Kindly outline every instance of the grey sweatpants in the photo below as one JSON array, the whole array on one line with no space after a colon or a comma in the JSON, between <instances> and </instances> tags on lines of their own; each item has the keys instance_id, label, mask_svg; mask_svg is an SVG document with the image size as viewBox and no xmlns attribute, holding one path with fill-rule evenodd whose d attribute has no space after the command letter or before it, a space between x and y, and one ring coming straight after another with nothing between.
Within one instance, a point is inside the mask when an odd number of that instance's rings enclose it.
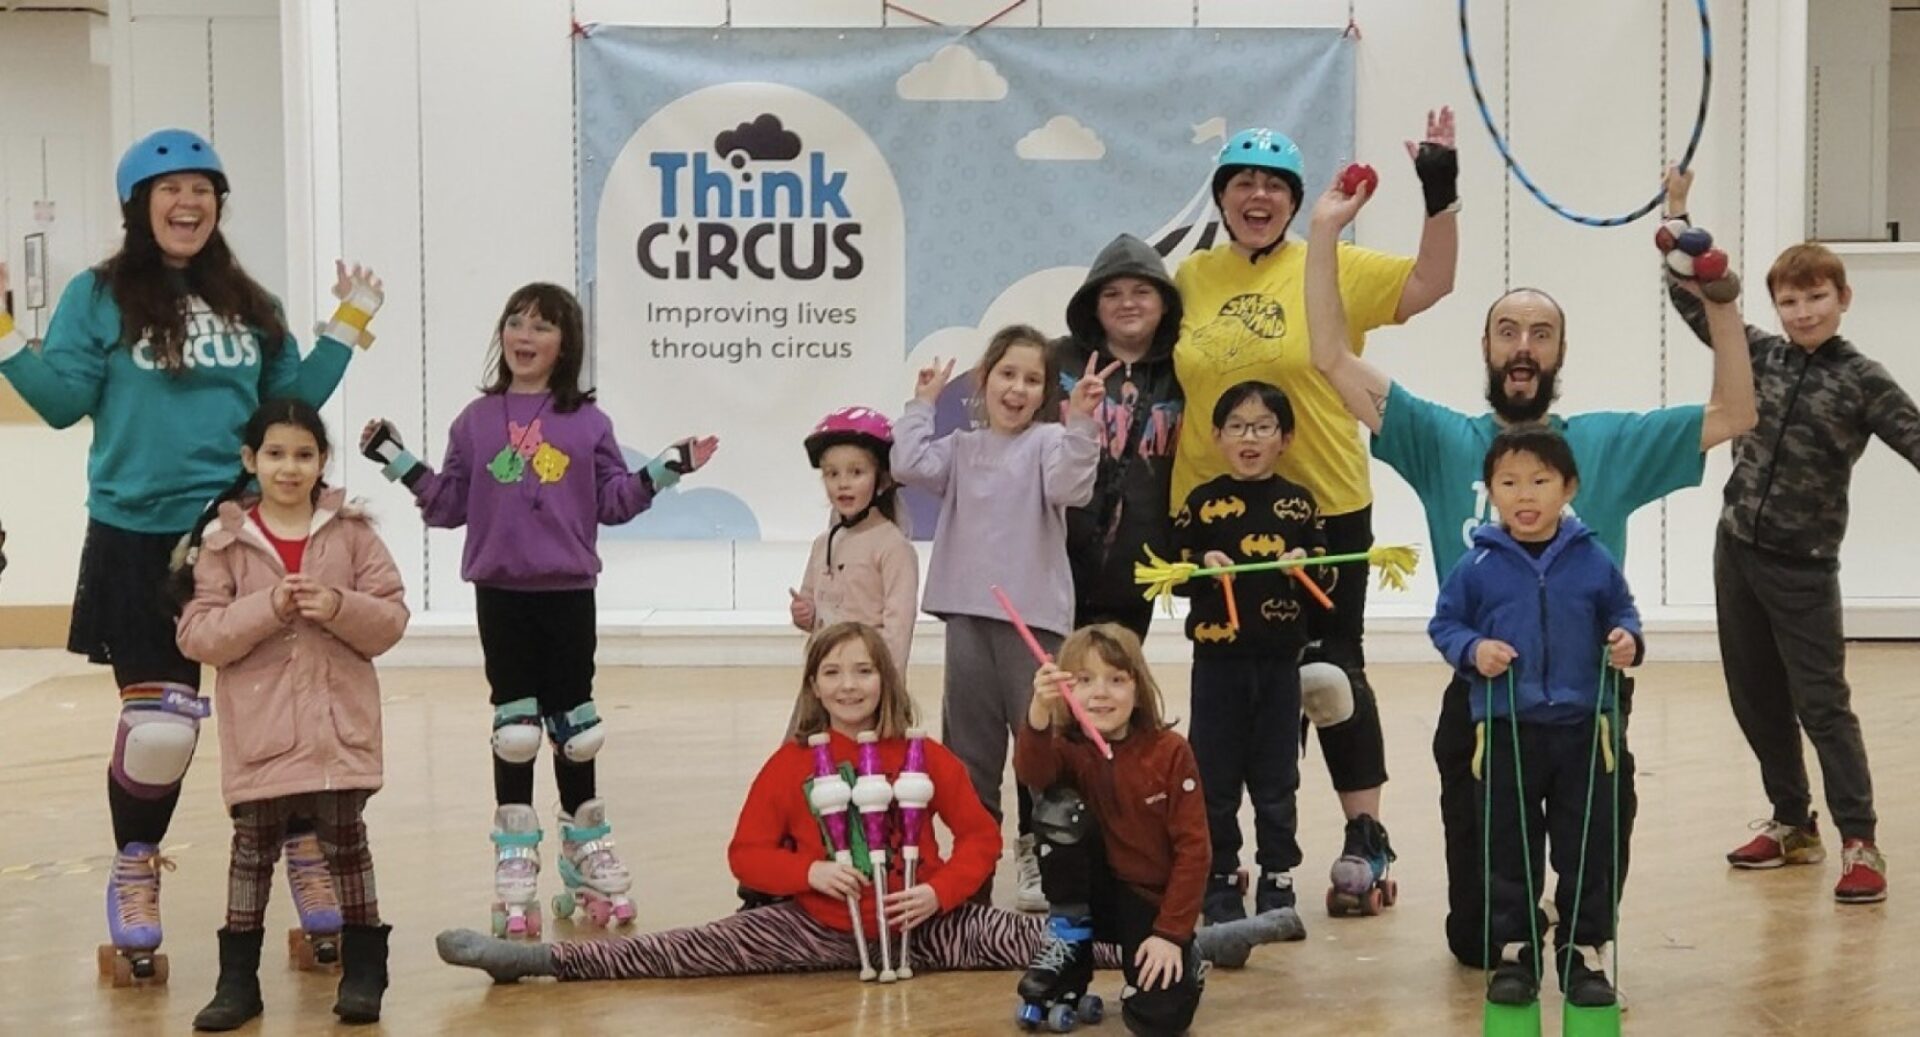
<instances>
[{"instance_id":1,"label":"grey sweatpants","mask_svg":"<svg viewBox=\"0 0 1920 1037\"><path fill-rule=\"evenodd\" d=\"M941 741L964 762L975 789L989 813L999 822L1002 818L1001 790L1010 737L1026 720L1037 662L1011 623L982 617L955 615L945 617L945 665ZM1063 637L1036 628L1034 635L1048 654L1057 654Z\"/></svg>"},{"instance_id":2,"label":"grey sweatpants","mask_svg":"<svg viewBox=\"0 0 1920 1037\"><path fill-rule=\"evenodd\" d=\"M1719 643L1733 712L1759 764L1764 788L1778 822L1798 825L1807 822L1811 796L1800 734L1803 728L1818 756L1831 818L1843 837L1873 841L1876 823L1869 766L1858 719L1850 708L1837 562L1794 558L1762 550L1721 530L1717 535L1714 564Z\"/></svg>"}]
</instances>

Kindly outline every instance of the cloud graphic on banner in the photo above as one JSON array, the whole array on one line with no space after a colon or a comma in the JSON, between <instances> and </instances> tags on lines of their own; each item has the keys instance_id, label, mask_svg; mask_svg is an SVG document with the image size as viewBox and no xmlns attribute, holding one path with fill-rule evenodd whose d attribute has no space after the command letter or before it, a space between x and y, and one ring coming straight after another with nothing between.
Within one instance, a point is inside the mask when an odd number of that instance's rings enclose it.
<instances>
[{"instance_id":1,"label":"cloud graphic on banner","mask_svg":"<svg viewBox=\"0 0 1920 1037\"><path fill-rule=\"evenodd\" d=\"M736 168L744 163L734 156L738 153L749 159L764 161L786 161L798 157L802 149L801 138L795 133L784 128L779 117L771 113L762 113L750 123L739 123L735 129L719 133L714 140L715 153L731 160Z\"/></svg>"},{"instance_id":2,"label":"cloud graphic on banner","mask_svg":"<svg viewBox=\"0 0 1920 1037\"><path fill-rule=\"evenodd\" d=\"M966 47L956 44L941 47L931 59L919 63L896 81L897 93L901 99L919 101L1001 101L1007 96L1008 84L991 63L979 57Z\"/></svg>"},{"instance_id":3,"label":"cloud graphic on banner","mask_svg":"<svg viewBox=\"0 0 1920 1037\"><path fill-rule=\"evenodd\" d=\"M1058 115L1049 119L1044 125L1025 134L1016 144L1016 155L1027 160L1071 161L1089 161L1104 158L1106 147L1097 134L1070 116Z\"/></svg>"}]
</instances>

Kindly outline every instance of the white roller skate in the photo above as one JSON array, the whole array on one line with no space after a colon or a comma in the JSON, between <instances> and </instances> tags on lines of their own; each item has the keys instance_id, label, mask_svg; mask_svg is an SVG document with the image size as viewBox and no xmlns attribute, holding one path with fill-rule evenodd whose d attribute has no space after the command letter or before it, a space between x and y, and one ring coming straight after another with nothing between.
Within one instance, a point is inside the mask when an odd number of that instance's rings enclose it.
<instances>
[{"instance_id":1,"label":"white roller skate","mask_svg":"<svg viewBox=\"0 0 1920 1037\"><path fill-rule=\"evenodd\" d=\"M491 840L496 844L495 901L492 910L492 932L497 937L539 939L542 925L537 887L540 864L538 847L542 837L536 813L530 805L504 804L497 807Z\"/></svg>"},{"instance_id":2,"label":"white roller skate","mask_svg":"<svg viewBox=\"0 0 1920 1037\"><path fill-rule=\"evenodd\" d=\"M636 911L627 894L631 887L631 876L626 866L615 854L603 801L596 798L583 803L576 815L559 814L562 843L559 870L566 889L554 897L552 907L557 918L568 919L579 906L594 925L609 927L630 923L635 919Z\"/></svg>"}]
</instances>

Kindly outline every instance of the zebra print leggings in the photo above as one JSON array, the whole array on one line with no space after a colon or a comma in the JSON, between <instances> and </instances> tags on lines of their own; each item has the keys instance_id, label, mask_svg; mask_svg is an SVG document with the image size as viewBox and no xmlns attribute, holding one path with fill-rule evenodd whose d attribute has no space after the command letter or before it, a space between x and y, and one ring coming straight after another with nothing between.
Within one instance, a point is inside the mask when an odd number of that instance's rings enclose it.
<instances>
[{"instance_id":1,"label":"zebra print leggings","mask_svg":"<svg viewBox=\"0 0 1920 1037\"><path fill-rule=\"evenodd\" d=\"M793 901L746 910L705 924L617 939L557 943L552 946L557 976L563 980L674 978L848 970L859 968L852 934L823 926ZM1047 934L1044 916L1019 914L969 902L932 918L915 929L911 945L913 967L919 970L1025 970ZM1098 968L1119 968L1120 951L1116 944L1096 944L1095 963ZM869 951L878 965L878 951L869 932ZM898 933L891 946L898 952Z\"/></svg>"}]
</instances>

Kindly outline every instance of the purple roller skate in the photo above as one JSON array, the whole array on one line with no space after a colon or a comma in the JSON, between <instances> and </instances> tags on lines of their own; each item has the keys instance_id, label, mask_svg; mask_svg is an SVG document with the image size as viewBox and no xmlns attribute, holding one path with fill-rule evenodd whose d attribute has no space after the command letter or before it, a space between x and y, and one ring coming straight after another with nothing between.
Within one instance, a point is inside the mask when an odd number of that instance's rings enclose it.
<instances>
[{"instance_id":1,"label":"purple roller skate","mask_svg":"<svg viewBox=\"0 0 1920 1037\"><path fill-rule=\"evenodd\" d=\"M283 846L288 882L300 922L299 927L288 930L289 964L302 971L334 966L339 963L339 942L343 918L329 867L315 834L308 832L288 837Z\"/></svg>"},{"instance_id":2,"label":"purple roller skate","mask_svg":"<svg viewBox=\"0 0 1920 1037\"><path fill-rule=\"evenodd\" d=\"M117 854L106 891L106 910L111 942L97 948L99 975L111 978L113 987L167 983L168 956L156 952L163 938L159 906L160 870L173 868L172 862L161 856L156 845L130 842Z\"/></svg>"}]
</instances>

